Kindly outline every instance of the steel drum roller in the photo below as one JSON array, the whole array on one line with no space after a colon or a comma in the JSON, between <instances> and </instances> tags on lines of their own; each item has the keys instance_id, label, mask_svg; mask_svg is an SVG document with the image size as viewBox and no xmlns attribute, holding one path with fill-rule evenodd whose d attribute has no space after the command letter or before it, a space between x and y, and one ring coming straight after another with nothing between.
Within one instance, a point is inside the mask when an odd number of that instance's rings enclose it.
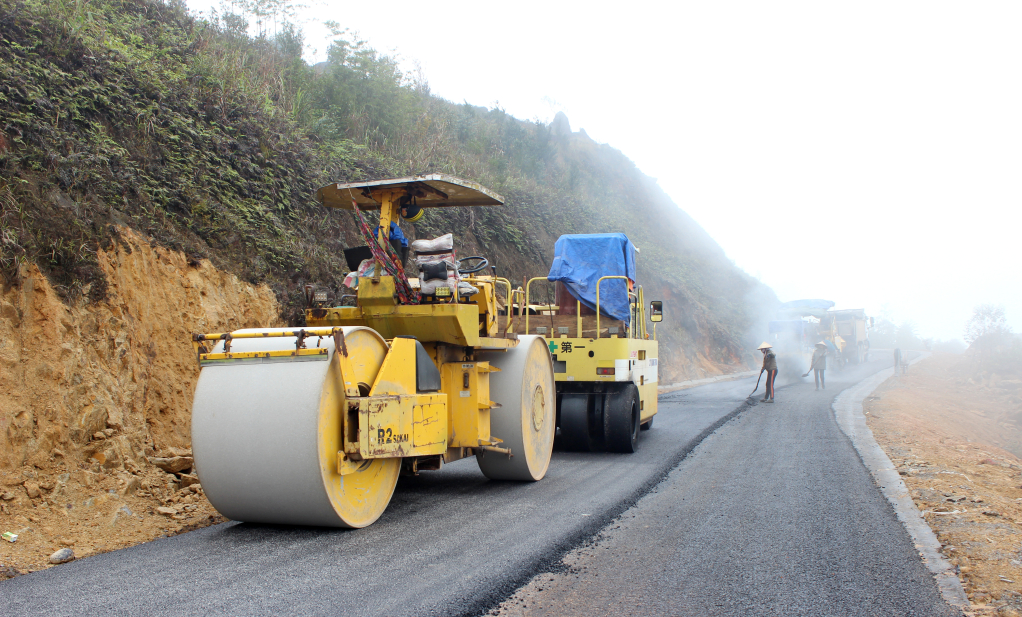
<instances>
[{"instance_id":1,"label":"steel drum roller","mask_svg":"<svg viewBox=\"0 0 1022 617\"><path fill-rule=\"evenodd\" d=\"M210 503L228 519L250 522L341 527L363 527L375 521L387 506L395 488L401 459L379 459L366 462L359 471L341 476L336 469L345 400L332 337L308 337L306 347L320 346L329 349L328 359L283 360L261 363L257 361L235 361L203 366L196 388L192 418L192 445L199 478ZM389 349L383 338L371 328L347 327L343 329L356 380L369 390ZM295 348L295 337L234 339L231 352L288 350ZM268 332L294 329L259 329L240 332ZM223 352L222 343L214 351Z\"/></svg>"},{"instance_id":2,"label":"steel drum roller","mask_svg":"<svg viewBox=\"0 0 1022 617\"><path fill-rule=\"evenodd\" d=\"M476 456L482 472L490 479L536 481L543 478L549 466L556 427L555 388L551 358L543 336L521 336L517 346L501 353L482 353L479 358L487 360L501 371L490 374L490 397L502 406L491 411L491 434L503 441L502 445L511 449L513 458L497 452L480 451Z\"/></svg>"}]
</instances>

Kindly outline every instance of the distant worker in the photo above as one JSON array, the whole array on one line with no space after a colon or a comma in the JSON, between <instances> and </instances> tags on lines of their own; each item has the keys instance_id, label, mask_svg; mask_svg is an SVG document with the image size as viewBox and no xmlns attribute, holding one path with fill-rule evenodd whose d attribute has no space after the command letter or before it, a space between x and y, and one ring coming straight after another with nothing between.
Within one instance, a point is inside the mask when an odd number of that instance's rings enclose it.
<instances>
[{"instance_id":1,"label":"distant worker","mask_svg":"<svg viewBox=\"0 0 1022 617\"><path fill-rule=\"evenodd\" d=\"M826 365L827 347L825 342L821 341L816 344L814 352L812 357L810 371L813 371L817 390L825 389L825 375ZM808 376L808 372L802 375L804 377Z\"/></svg>"},{"instance_id":2,"label":"distant worker","mask_svg":"<svg viewBox=\"0 0 1022 617\"><path fill-rule=\"evenodd\" d=\"M895 375L897 375L899 370L902 366L902 353L900 348L895 348L894 353L893 351L894 357L894 367Z\"/></svg>"},{"instance_id":3,"label":"distant worker","mask_svg":"<svg viewBox=\"0 0 1022 617\"><path fill-rule=\"evenodd\" d=\"M774 403L774 383L778 371L776 357L772 350L771 344L764 342L758 347L763 353L763 365L761 371L761 375L766 371L767 377L765 386L766 390L764 398L760 401Z\"/></svg>"}]
</instances>

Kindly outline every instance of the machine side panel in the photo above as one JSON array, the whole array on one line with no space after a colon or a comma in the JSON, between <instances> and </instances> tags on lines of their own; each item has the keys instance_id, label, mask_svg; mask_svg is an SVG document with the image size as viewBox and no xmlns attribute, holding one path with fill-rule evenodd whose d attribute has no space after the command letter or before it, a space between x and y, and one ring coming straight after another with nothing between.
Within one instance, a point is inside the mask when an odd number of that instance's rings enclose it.
<instances>
[{"instance_id":1,"label":"machine side panel","mask_svg":"<svg viewBox=\"0 0 1022 617\"><path fill-rule=\"evenodd\" d=\"M441 342L456 345L474 347L480 345L479 326L479 310L476 304L450 304L392 305L369 305L361 307L344 307L312 309L307 312L307 322L310 326L321 327L347 325L362 325L374 329L387 339L403 336L413 336L422 342Z\"/></svg>"},{"instance_id":2,"label":"machine side panel","mask_svg":"<svg viewBox=\"0 0 1022 617\"><path fill-rule=\"evenodd\" d=\"M416 340L398 337L393 341L368 398L359 400L359 429L360 447L364 457L400 457L439 454L446 451L447 421L445 394L416 394Z\"/></svg>"},{"instance_id":3,"label":"machine side panel","mask_svg":"<svg viewBox=\"0 0 1022 617\"><path fill-rule=\"evenodd\" d=\"M448 438L450 447L478 447L481 442L490 443L490 395L489 362L454 362L442 364L441 369L443 389L448 401L447 419L449 430Z\"/></svg>"},{"instance_id":4,"label":"machine side panel","mask_svg":"<svg viewBox=\"0 0 1022 617\"><path fill-rule=\"evenodd\" d=\"M547 340L548 346L557 364L562 363L555 373L556 383L571 382L616 383L633 382L640 391L640 417L644 423L657 412L658 361L658 342L653 340L619 338L577 339L563 337ZM598 369L614 368L613 374L598 374Z\"/></svg>"}]
</instances>

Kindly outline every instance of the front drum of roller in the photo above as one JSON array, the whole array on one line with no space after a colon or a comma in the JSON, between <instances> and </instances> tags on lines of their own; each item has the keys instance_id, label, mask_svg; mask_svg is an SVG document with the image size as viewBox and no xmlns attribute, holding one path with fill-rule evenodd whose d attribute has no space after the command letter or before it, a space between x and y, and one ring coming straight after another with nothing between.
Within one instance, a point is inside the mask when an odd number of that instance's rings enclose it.
<instances>
[{"instance_id":1,"label":"front drum of roller","mask_svg":"<svg viewBox=\"0 0 1022 617\"><path fill-rule=\"evenodd\" d=\"M520 337L518 345L506 352L480 354L480 358L501 370L490 374L490 398L502 406L491 411L491 435L502 440L501 447L510 448L513 456L497 452L480 450L477 456L479 466L484 475L491 479L536 481L544 477L550 462L556 426L555 389L552 361L544 337L532 335Z\"/></svg>"},{"instance_id":2,"label":"front drum of roller","mask_svg":"<svg viewBox=\"0 0 1022 617\"><path fill-rule=\"evenodd\" d=\"M367 460L361 469L342 476L336 473L337 453L341 448L341 433L345 396L332 337L308 337L306 346L329 348L328 360L234 361L203 366L197 383L192 413L192 444L197 472L207 498L220 513L232 520L259 523L359 528L374 523L386 508L396 485L401 463L400 458ZM369 389L389 349L383 338L371 328L347 327L343 329L355 380ZM295 349L295 337L234 339L231 352ZM271 332L283 329L262 329L257 332ZM221 343L215 351L223 351Z\"/></svg>"}]
</instances>

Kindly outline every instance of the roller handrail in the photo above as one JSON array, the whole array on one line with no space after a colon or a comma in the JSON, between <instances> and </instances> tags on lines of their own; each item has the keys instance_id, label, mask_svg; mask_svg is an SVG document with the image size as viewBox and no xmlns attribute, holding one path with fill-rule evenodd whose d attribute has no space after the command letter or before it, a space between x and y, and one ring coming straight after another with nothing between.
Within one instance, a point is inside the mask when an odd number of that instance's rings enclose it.
<instances>
[{"instance_id":1,"label":"roller handrail","mask_svg":"<svg viewBox=\"0 0 1022 617\"><path fill-rule=\"evenodd\" d=\"M521 309L525 311L525 331L527 335L529 331L529 317L528 310L529 300L531 297L530 290L532 282L539 280L550 280L546 277L543 276L539 277L534 277L528 280L526 284L525 297L525 306Z\"/></svg>"},{"instance_id":2,"label":"roller handrail","mask_svg":"<svg viewBox=\"0 0 1022 617\"><path fill-rule=\"evenodd\" d=\"M639 338L645 340L648 336L646 326L646 310L643 290L641 284L637 288L637 307L641 310L643 318L641 321L641 327L638 332Z\"/></svg>"},{"instance_id":3,"label":"roller handrail","mask_svg":"<svg viewBox=\"0 0 1022 617\"><path fill-rule=\"evenodd\" d=\"M637 338L634 336L637 332L637 323L636 312L639 305L639 297L637 291L628 291L630 309L629 324L628 328L629 332L629 338Z\"/></svg>"},{"instance_id":4,"label":"roller handrail","mask_svg":"<svg viewBox=\"0 0 1022 617\"><path fill-rule=\"evenodd\" d=\"M230 353L231 342L236 339L258 339L292 337L296 338L296 352L301 353L306 339L310 337L333 337L340 351L346 356L348 355L343 343L344 339L343 330L341 326L329 326L331 327L295 328L285 329L277 331L231 332L203 334L199 333L192 333L192 342L196 355L209 352L202 343L209 341L224 341L224 353Z\"/></svg>"},{"instance_id":5,"label":"roller handrail","mask_svg":"<svg viewBox=\"0 0 1022 617\"><path fill-rule=\"evenodd\" d=\"M577 338L583 338L582 320L581 309L581 302L577 298L576 303L577 325Z\"/></svg>"},{"instance_id":6,"label":"roller handrail","mask_svg":"<svg viewBox=\"0 0 1022 617\"><path fill-rule=\"evenodd\" d=\"M496 300L496 287L497 283L501 283L507 287L508 293L505 297L508 302L511 294L511 284L509 280L503 277L498 277L489 275L477 276L469 276L471 275L462 277L462 280L472 284L477 284L487 282L493 282L495 298ZM495 312L492 316L494 322L499 322L497 314ZM487 337L489 331L487 323ZM507 329L504 334L507 335Z\"/></svg>"},{"instance_id":7,"label":"roller handrail","mask_svg":"<svg viewBox=\"0 0 1022 617\"><path fill-rule=\"evenodd\" d=\"M513 293L510 281L508 279L501 277L495 277L495 281L506 286L507 290L505 297L505 305L509 310L511 307ZM508 326L512 325L511 324L511 310L508 314ZM511 329L506 326L504 333L505 337ZM494 317L496 320L496 315Z\"/></svg>"},{"instance_id":8,"label":"roller handrail","mask_svg":"<svg viewBox=\"0 0 1022 617\"><path fill-rule=\"evenodd\" d=\"M508 324L505 333L513 331L514 315L514 297L519 297L523 305L525 304L525 291L520 288L511 291L508 310L509 310L508 317Z\"/></svg>"},{"instance_id":9,"label":"roller handrail","mask_svg":"<svg viewBox=\"0 0 1022 617\"><path fill-rule=\"evenodd\" d=\"M232 332L205 334L195 333L192 336L193 342L226 340L229 335L231 339L262 338L291 337L296 337L303 333L305 337L312 336L332 336L335 331L341 328L333 325L333 327L305 328L299 328L270 332L265 331L247 332Z\"/></svg>"},{"instance_id":10,"label":"roller handrail","mask_svg":"<svg viewBox=\"0 0 1022 617\"><path fill-rule=\"evenodd\" d=\"M622 279L627 281L628 277L621 275L608 275L598 279L596 293L596 311L597 315L596 332L596 338L601 338L600 319L601 310L600 297L600 286L603 281L609 279ZM630 296L632 292L628 292Z\"/></svg>"}]
</instances>

